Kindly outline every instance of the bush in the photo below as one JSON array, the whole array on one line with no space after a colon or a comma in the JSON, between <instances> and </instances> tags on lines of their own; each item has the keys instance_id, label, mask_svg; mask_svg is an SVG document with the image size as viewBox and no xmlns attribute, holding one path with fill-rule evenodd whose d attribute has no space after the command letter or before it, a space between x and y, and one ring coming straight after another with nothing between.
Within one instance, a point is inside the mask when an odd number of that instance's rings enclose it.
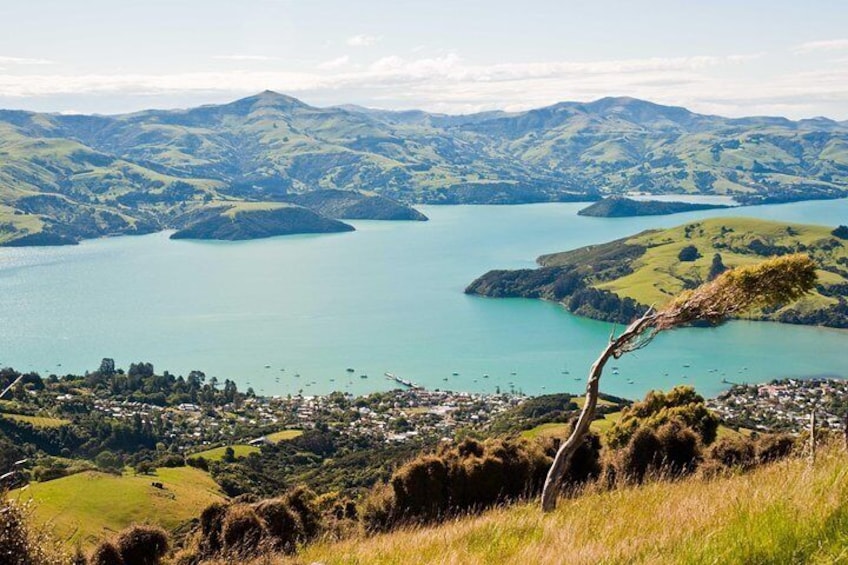
<instances>
[{"instance_id":1,"label":"bush","mask_svg":"<svg viewBox=\"0 0 848 565\"><path fill-rule=\"evenodd\" d=\"M686 423L678 419L672 419L656 429L648 425L642 425L632 434L626 446L613 456L611 463L615 468L609 472L613 479L618 478L626 482L641 483L651 474L662 475L669 477L678 477L692 472L698 467L700 460L700 450L698 436Z\"/></svg>"},{"instance_id":2,"label":"bush","mask_svg":"<svg viewBox=\"0 0 848 565\"><path fill-rule=\"evenodd\" d=\"M305 537L299 517L295 515L283 499L273 499L260 502L255 507L255 512L264 522L269 535L272 539L275 549L279 549L289 553L294 553L297 541Z\"/></svg>"},{"instance_id":3,"label":"bush","mask_svg":"<svg viewBox=\"0 0 848 565\"><path fill-rule=\"evenodd\" d=\"M540 491L551 460L538 442L509 439L489 440L483 443L467 438L454 448L442 448L438 453L420 456L404 465L392 476L388 487L376 487L365 501L362 515L366 530L375 531L389 529L400 522L426 522L464 511L481 509L523 497L536 495Z\"/></svg>"},{"instance_id":4,"label":"bush","mask_svg":"<svg viewBox=\"0 0 848 565\"><path fill-rule=\"evenodd\" d=\"M201 514L200 519L200 552L205 556L210 556L216 554L221 551L223 545L221 535L224 518L227 512L227 506L221 503L213 503L205 508Z\"/></svg>"},{"instance_id":5,"label":"bush","mask_svg":"<svg viewBox=\"0 0 848 565\"><path fill-rule=\"evenodd\" d=\"M667 393L660 391L650 391L643 401L637 402L622 411L622 417L611 427L606 436L608 447L619 448L626 446L632 435L639 427L644 425L657 429L670 420L677 419L696 433L703 445L710 445L715 439L719 422L717 417L706 407L703 397L696 393L692 386L677 386Z\"/></svg>"},{"instance_id":6,"label":"bush","mask_svg":"<svg viewBox=\"0 0 848 565\"><path fill-rule=\"evenodd\" d=\"M158 565L162 557L167 553L169 546L168 534L161 528L152 526L136 525L123 530L118 536L116 544L125 565Z\"/></svg>"},{"instance_id":7,"label":"bush","mask_svg":"<svg viewBox=\"0 0 848 565\"><path fill-rule=\"evenodd\" d=\"M100 543L92 554L89 560L91 565L124 565L124 562L118 549L111 541L104 541Z\"/></svg>"},{"instance_id":8,"label":"bush","mask_svg":"<svg viewBox=\"0 0 848 565\"><path fill-rule=\"evenodd\" d=\"M659 459L660 442L652 428L642 426L633 433L616 466L616 477L620 477L627 482L641 483L650 469L655 468Z\"/></svg>"},{"instance_id":9,"label":"bush","mask_svg":"<svg viewBox=\"0 0 848 565\"><path fill-rule=\"evenodd\" d=\"M284 498L285 503L298 519L300 523L300 541L307 541L312 539L320 533L321 529L321 518L315 503L316 499L315 493L304 487L297 487L287 493Z\"/></svg>"},{"instance_id":10,"label":"bush","mask_svg":"<svg viewBox=\"0 0 848 565\"><path fill-rule=\"evenodd\" d=\"M697 435L679 419L673 419L658 428L656 435L660 444L661 464L663 472L675 477L691 473L698 465L700 458L700 450Z\"/></svg>"},{"instance_id":11,"label":"bush","mask_svg":"<svg viewBox=\"0 0 848 565\"><path fill-rule=\"evenodd\" d=\"M696 260L702 256L695 245L689 245L682 248L678 255L678 260L685 262L691 262Z\"/></svg>"},{"instance_id":12,"label":"bush","mask_svg":"<svg viewBox=\"0 0 848 565\"><path fill-rule=\"evenodd\" d=\"M832 235L838 238L843 239L848 239L848 226L840 225L831 232Z\"/></svg>"},{"instance_id":13,"label":"bush","mask_svg":"<svg viewBox=\"0 0 848 565\"><path fill-rule=\"evenodd\" d=\"M740 436L741 437L725 437L716 442L710 450L709 457L727 468L733 468L748 469L754 466L756 462L754 442L748 438Z\"/></svg>"},{"instance_id":14,"label":"bush","mask_svg":"<svg viewBox=\"0 0 848 565\"><path fill-rule=\"evenodd\" d=\"M99 453L94 460L95 465L101 470L114 473L120 472L123 464L119 457L110 451L106 450Z\"/></svg>"},{"instance_id":15,"label":"bush","mask_svg":"<svg viewBox=\"0 0 848 565\"><path fill-rule=\"evenodd\" d=\"M760 436L756 444L756 454L757 462L761 464L776 461L787 457L792 454L795 448L795 441L793 437L787 434L770 434Z\"/></svg>"},{"instance_id":16,"label":"bush","mask_svg":"<svg viewBox=\"0 0 848 565\"><path fill-rule=\"evenodd\" d=\"M223 551L230 555L243 557L258 554L261 544L267 533L264 525L252 508L246 505L236 505L228 509L222 523L221 538Z\"/></svg>"},{"instance_id":17,"label":"bush","mask_svg":"<svg viewBox=\"0 0 848 565\"><path fill-rule=\"evenodd\" d=\"M397 506L394 496L394 491L390 485L381 484L374 487L365 498L360 513L363 525L367 533L385 532L391 529L397 517L395 510Z\"/></svg>"},{"instance_id":18,"label":"bush","mask_svg":"<svg viewBox=\"0 0 848 565\"><path fill-rule=\"evenodd\" d=\"M0 492L2 499L0 506L0 562L4 565L52 565L66 562L67 558L59 551L59 543L51 538L46 531L32 529L28 519L26 506L21 506L15 501L6 499L6 492Z\"/></svg>"}]
</instances>

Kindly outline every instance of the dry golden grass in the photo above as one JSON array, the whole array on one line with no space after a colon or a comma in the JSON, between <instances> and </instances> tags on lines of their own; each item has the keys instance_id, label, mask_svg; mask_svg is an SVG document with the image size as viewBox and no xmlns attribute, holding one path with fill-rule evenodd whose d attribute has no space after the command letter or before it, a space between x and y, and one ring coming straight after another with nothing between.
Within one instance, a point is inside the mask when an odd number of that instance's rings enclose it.
<instances>
[{"instance_id":1,"label":"dry golden grass","mask_svg":"<svg viewBox=\"0 0 848 565\"><path fill-rule=\"evenodd\" d=\"M605 492L598 492L562 502L553 514L543 515L536 504L524 504L491 511L482 516L460 519L430 528L414 528L377 536L321 543L305 548L296 558L266 558L256 563L391 564L498 564L697 563L848 563L848 458L839 447L824 450L813 469L802 459L788 460L745 474L710 480L696 478L672 483L662 482Z\"/></svg>"}]
</instances>

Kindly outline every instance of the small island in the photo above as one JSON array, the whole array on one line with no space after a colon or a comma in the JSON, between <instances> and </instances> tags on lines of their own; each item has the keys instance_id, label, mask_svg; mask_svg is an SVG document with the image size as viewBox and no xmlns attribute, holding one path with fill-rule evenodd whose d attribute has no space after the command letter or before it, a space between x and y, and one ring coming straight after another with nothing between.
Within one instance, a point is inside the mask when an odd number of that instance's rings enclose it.
<instances>
[{"instance_id":1,"label":"small island","mask_svg":"<svg viewBox=\"0 0 848 565\"><path fill-rule=\"evenodd\" d=\"M696 203L673 201L643 200L635 200L620 196L611 196L598 201L579 211L578 215L594 217L625 217L659 215L666 215L685 212L725 208L731 207L723 204Z\"/></svg>"},{"instance_id":2,"label":"small island","mask_svg":"<svg viewBox=\"0 0 848 565\"><path fill-rule=\"evenodd\" d=\"M172 234L171 239L243 240L255 239L294 234L331 233L353 231L353 227L343 222L323 216L304 207L283 203L240 203L227 207L219 208Z\"/></svg>"}]
</instances>

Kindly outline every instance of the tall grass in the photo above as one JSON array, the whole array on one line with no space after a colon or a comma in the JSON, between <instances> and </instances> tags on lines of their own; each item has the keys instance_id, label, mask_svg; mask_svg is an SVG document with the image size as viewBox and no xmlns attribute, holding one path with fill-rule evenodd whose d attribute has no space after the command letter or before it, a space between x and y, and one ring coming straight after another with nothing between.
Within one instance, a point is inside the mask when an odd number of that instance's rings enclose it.
<instances>
[{"instance_id":1,"label":"tall grass","mask_svg":"<svg viewBox=\"0 0 848 565\"><path fill-rule=\"evenodd\" d=\"M708 480L696 478L674 482L654 482L646 485L592 493L561 502L558 511L544 516L534 503L491 510L483 516L458 519L436 527L401 530L393 533L311 545L291 560L296 563L353 564L385 564L582 563L848 563L848 458L840 447L833 447L824 450L813 468L805 459L786 460L748 473Z\"/></svg>"}]
</instances>

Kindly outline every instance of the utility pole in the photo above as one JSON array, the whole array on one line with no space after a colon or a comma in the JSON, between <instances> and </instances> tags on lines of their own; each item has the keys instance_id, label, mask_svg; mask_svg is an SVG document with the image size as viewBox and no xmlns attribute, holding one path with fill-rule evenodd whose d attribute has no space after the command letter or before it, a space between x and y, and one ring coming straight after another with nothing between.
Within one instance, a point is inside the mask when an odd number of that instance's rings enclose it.
<instances>
[{"instance_id":1,"label":"utility pole","mask_svg":"<svg viewBox=\"0 0 848 565\"><path fill-rule=\"evenodd\" d=\"M816 453L816 438L815 434L816 430L816 425L815 410L812 410L810 416L810 463L811 465L815 463Z\"/></svg>"}]
</instances>

